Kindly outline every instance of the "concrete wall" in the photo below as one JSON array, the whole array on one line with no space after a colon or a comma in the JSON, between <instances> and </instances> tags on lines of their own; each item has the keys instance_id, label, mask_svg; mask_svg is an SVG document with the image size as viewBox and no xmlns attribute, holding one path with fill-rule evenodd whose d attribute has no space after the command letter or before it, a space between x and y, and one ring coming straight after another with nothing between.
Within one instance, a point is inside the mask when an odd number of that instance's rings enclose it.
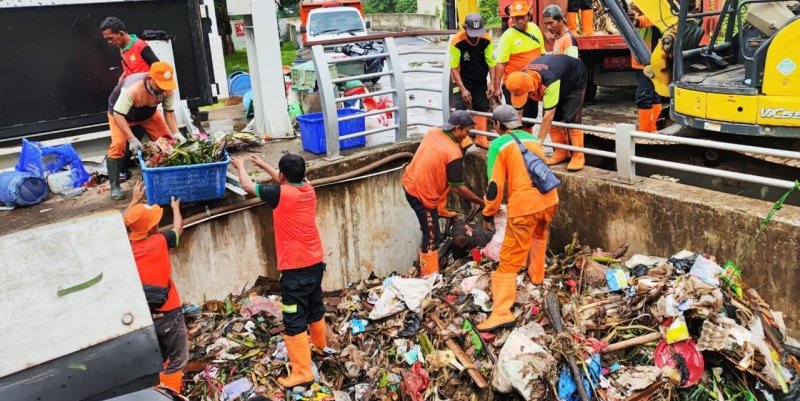
<instances>
[{"instance_id":1,"label":"concrete wall","mask_svg":"<svg viewBox=\"0 0 800 401\"><path fill-rule=\"evenodd\" d=\"M628 241L630 245L628 256L638 253L668 257L684 249L712 253L722 265L727 260L736 260L752 239L763 219L772 207L772 203L647 178L637 185L627 185L614 181L616 173L587 167L579 173L568 173L562 165L554 170L563 183L559 186L560 207L551 227L550 249L563 249L577 231L580 243L611 250ZM800 324L794 312L800 307L800 278L795 273L800 257L800 207L784 206L776 215L741 266L744 279L748 286L757 289L759 293L773 308L784 312L787 326L794 336L800 335ZM487 186L485 152L468 152L467 161L467 172L482 172L468 175L467 184L478 192Z\"/></svg>"},{"instance_id":2,"label":"concrete wall","mask_svg":"<svg viewBox=\"0 0 800 401\"><path fill-rule=\"evenodd\" d=\"M439 18L432 15L414 14L367 14L364 21L370 21L371 25L371 31L379 31L400 32L414 30L436 30L440 29L440 25ZM294 24L297 28L299 34L300 18L285 18L279 20L279 26L280 34L282 38L286 37L288 30L288 24Z\"/></svg>"}]
</instances>

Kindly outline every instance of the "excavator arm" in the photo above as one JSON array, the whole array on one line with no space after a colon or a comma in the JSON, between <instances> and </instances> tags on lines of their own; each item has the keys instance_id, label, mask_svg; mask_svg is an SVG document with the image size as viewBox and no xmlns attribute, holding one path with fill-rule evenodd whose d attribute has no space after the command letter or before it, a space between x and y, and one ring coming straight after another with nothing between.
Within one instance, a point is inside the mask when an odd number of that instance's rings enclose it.
<instances>
[{"instance_id":1,"label":"excavator arm","mask_svg":"<svg viewBox=\"0 0 800 401\"><path fill-rule=\"evenodd\" d=\"M626 0L603 0L604 5L609 12L624 40L635 58L645 67L643 73L653 81L656 91L660 96L669 97L669 86L672 81L672 57L675 39L675 31L677 24L677 17L670 12L670 4L668 0L633 0L636 5L653 23L662 33L662 37L658 44L652 51L639 34L620 3Z\"/></svg>"}]
</instances>

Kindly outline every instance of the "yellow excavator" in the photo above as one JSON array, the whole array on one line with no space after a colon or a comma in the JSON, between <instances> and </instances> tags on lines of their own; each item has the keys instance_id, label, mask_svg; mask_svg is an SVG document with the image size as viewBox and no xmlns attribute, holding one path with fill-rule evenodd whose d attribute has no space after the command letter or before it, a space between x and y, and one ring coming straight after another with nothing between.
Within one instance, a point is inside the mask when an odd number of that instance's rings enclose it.
<instances>
[{"instance_id":1,"label":"yellow excavator","mask_svg":"<svg viewBox=\"0 0 800 401\"><path fill-rule=\"evenodd\" d=\"M635 58L646 66L644 72L653 82L659 95L670 99L669 118L675 125L659 131L665 134L706 138L726 142L788 150L800 150L800 12L797 2L770 0L727 0L716 10L703 11L703 3L714 0L632 0L635 5L662 32L662 38L651 52L632 24L625 0L602 0ZM637 154L669 160L773 177L792 181L800 177L800 163L794 160L681 146L644 140L644 146L637 146ZM658 171L644 167L641 175L662 174L677 176L683 182L763 199L774 199L780 191L736 182L703 181L697 175ZM591 147L608 148L608 140L604 143L596 142Z\"/></svg>"}]
</instances>

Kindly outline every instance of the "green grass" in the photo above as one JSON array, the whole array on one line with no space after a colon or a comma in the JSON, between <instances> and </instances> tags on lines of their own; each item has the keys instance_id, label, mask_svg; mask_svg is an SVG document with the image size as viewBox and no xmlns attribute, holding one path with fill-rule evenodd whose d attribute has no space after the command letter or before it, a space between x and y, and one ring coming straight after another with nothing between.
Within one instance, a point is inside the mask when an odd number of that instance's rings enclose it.
<instances>
[{"instance_id":1,"label":"green grass","mask_svg":"<svg viewBox=\"0 0 800 401\"><path fill-rule=\"evenodd\" d=\"M246 50L241 50L225 56L226 76L236 71L240 71L249 72L249 68ZM296 57L296 50L291 42L284 42L281 46L281 55L282 65L291 65Z\"/></svg>"}]
</instances>

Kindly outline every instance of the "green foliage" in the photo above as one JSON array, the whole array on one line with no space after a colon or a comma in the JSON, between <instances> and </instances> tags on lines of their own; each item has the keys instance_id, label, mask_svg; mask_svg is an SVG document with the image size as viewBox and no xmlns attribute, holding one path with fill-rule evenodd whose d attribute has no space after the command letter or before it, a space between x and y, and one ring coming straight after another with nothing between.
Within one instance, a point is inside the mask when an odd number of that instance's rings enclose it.
<instances>
[{"instance_id":1,"label":"green foliage","mask_svg":"<svg viewBox=\"0 0 800 401\"><path fill-rule=\"evenodd\" d=\"M486 26L489 27L494 26L498 26L502 23L498 12L499 4L499 0L479 0L478 5L478 11L483 18Z\"/></svg>"},{"instance_id":2,"label":"green foliage","mask_svg":"<svg viewBox=\"0 0 800 401\"><path fill-rule=\"evenodd\" d=\"M447 29L447 9L446 0L442 0L441 9L440 13L438 14L440 18L441 29ZM437 12L439 10L438 6L437 8Z\"/></svg>"},{"instance_id":3,"label":"green foliage","mask_svg":"<svg viewBox=\"0 0 800 401\"><path fill-rule=\"evenodd\" d=\"M365 0L363 4L365 14L386 13L417 13L417 0Z\"/></svg>"},{"instance_id":4,"label":"green foliage","mask_svg":"<svg viewBox=\"0 0 800 401\"><path fill-rule=\"evenodd\" d=\"M246 49L236 51L233 53L225 56L226 73L229 75L236 71L240 71L249 72L249 67ZM291 65L296 57L296 50L291 42L288 41L281 44L281 53L282 65Z\"/></svg>"},{"instance_id":5,"label":"green foliage","mask_svg":"<svg viewBox=\"0 0 800 401\"><path fill-rule=\"evenodd\" d=\"M397 0L395 10L396 13L417 13L418 7L417 0Z\"/></svg>"}]
</instances>

